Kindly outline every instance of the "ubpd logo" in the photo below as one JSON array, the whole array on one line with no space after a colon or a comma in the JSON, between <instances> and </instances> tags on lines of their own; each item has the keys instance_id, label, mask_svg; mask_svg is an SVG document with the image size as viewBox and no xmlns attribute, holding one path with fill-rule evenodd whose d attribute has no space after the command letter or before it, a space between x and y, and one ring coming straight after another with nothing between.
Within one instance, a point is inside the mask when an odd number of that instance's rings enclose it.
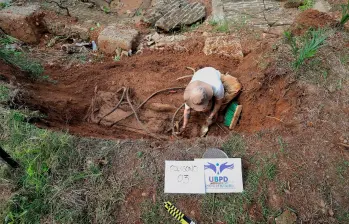
<instances>
[{"instance_id":1,"label":"ubpd logo","mask_svg":"<svg viewBox=\"0 0 349 224\"><path fill-rule=\"evenodd\" d=\"M227 164L228 162L220 164L218 163L214 164L210 163L207 163L207 165L204 165L205 170L208 169L212 170L215 174L215 176L209 176L209 181L212 183L217 183L228 182L228 177L226 176L221 176L222 172L227 169L234 169L234 164Z\"/></svg>"}]
</instances>

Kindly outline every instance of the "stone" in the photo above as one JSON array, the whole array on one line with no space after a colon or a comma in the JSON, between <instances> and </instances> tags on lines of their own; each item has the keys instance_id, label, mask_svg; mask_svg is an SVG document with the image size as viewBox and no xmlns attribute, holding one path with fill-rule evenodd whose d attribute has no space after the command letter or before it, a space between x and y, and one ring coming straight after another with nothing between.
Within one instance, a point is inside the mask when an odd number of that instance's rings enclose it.
<instances>
[{"instance_id":1,"label":"stone","mask_svg":"<svg viewBox=\"0 0 349 224\"><path fill-rule=\"evenodd\" d=\"M283 212L279 217L275 218L275 223L278 224L292 224L296 223L297 218L296 214L288 210L287 210Z\"/></svg>"},{"instance_id":2,"label":"stone","mask_svg":"<svg viewBox=\"0 0 349 224\"><path fill-rule=\"evenodd\" d=\"M322 12L326 13L330 11L331 10L331 6L327 1L323 0L316 0L314 5L313 8L314 9L319 11Z\"/></svg>"},{"instance_id":3,"label":"stone","mask_svg":"<svg viewBox=\"0 0 349 224\"><path fill-rule=\"evenodd\" d=\"M39 42L43 32L45 31L45 27L42 24L42 19L44 15L40 10L40 6L33 4L28 6L13 6L0 10L0 27L5 33L18 39L26 43L35 43Z\"/></svg>"},{"instance_id":4,"label":"stone","mask_svg":"<svg viewBox=\"0 0 349 224\"><path fill-rule=\"evenodd\" d=\"M241 44L239 39L234 36L228 35L230 36L225 36L207 37L205 41L205 45L204 46L203 51L206 55L210 55L215 54L224 56L235 59L240 60L243 58L243 54Z\"/></svg>"},{"instance_id":5,"label":"stone","mask_svg":"<svg viewBox=\"0 0 349 224\"><path fill-rule=\"evenodd\" d=\"M114 54L116 49L121 49L127 51L136 49L139 35L139 32L136 30L128 28L124 28L118 27L114 25L109 25L111 26L108 26L99 34L98 39L98 45L100 50L107 54Z\"/></svg>"},{"instance_id":6,"label":"stone","mask_svg":"<svg viewBox=\"0 0 349 224\"><path fill-rule=\"evenodd\" d=\"M60 36L72 36L72 37L87 41L89 38L89 23L81 24L74 22L69 21L70 18L68 18L64 16L60 16L60 18L55 19L49 16L45 16L43 19L43 22L48 32L55 35Z\"/></svg>"},{"instance_id":7,"label":"stone","mask_svg":"<svg viewBox=\"0 0 349 224\"><path fill-rule=\"evenodd\" d=\"M225 17L224 13L222 0L212 0L212 21L217 22L224 21Z\"/></svg>"},{"instance_id":8,"label":"stone","mask_svg":"<svg viewBox=\"0 0 349 224\"><path fill-rule=\"evenodd\" d=\"M202 3L196 2L189 2L186 0L159 0L152 9L145 13L144 21L166 31L169 31L184 25L190 25L206 17L206 7Z\"/></svg>"}]
</instances>

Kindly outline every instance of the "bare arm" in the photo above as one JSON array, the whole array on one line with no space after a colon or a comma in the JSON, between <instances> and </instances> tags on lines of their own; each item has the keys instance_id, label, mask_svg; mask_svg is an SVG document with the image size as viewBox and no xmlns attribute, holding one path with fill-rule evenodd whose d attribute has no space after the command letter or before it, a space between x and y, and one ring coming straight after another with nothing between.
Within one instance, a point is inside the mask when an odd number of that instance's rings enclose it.
<instances>
[{"instance_id":1,"label":"bare arm","mask_svg":"<svg viewBox=\"0 0 349 224\"><path fill-rule=\"evenodd\" d=\"M185 129L188 123L190 117L190 113L191 109L186 107L184 111L184 115L183 115L184 117L183 124L182 128Z\"/></svg>"},{"instance_id":2,"label":"bare arm","mask_svg":"<svg viewBox=\"0 0 349 224\"><path fill-rule=\"evenodd\" d=\"M218 100L218 99L215 100L215 104L214 108L209 117L209 118L213 119L216 115L221 107L223 102L223 98L221 99Z\"/></svg>"}]
</instances>

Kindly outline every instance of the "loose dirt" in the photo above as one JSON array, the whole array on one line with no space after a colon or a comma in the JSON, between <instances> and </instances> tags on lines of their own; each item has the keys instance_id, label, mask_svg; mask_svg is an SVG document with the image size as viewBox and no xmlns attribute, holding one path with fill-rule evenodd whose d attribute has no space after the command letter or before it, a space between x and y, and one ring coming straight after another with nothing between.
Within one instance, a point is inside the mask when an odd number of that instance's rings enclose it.
<instances>
[{"instance_id":1,"label":"loose dirt","mask_svg":"<svg viewBox=\"0 0 349 224\"><path fill-rule=\"evenodd\" d=\"M273 69L264 70L259 67L261 63L268 63L264 55L267 50L268 43L260 43L260 47L246 56L240 64L236 61L227 58L215 56L207 56L200 52L204 44L198 40L188 52L177 52L170 49L163 51L146 51L142 54L128 58L124 58L118 62L93 63L75 66L67 69L59 65L47 66L44 71L54 83L46 81L30 81L22 74L2 62L0 66L4 76L10 79L14 75L25 90L24 103L31 109L38 110L48 116L37 125L60 130L67 130L74 134L107 138L134 138L147 137L133 115L110 128L113 116L119 118L131 112L125 100L120 109L98 125L98 119L92 119L92 123L87 122L86 118L92 99L98 95L107 107L99 111L100 107L96 111L100 118L108 112L117 103L122 95L116 91L123 87L130 87L132 104L136 107L153 93L164 88L177 87L185 87L191 78L175 81L179 77L193 73L185 67L189 66L197 70L210 65L224 73L228 73L238 78L244 87L238 99L239 103L244 106L239 124L236 130L243 132L257 131L262 128L267 128L281 125L280 119L287 119L299 104L300 91L281 76L277 76ZM171 121L174 111L158 111L150 108L155 104L166 104L170 107L177 108L183 103L183 90L165 92L154 97L143 107L139 111L140 119L150 132L171 137ZM200 136L200 129L208 115L201 113L193 112L188 129L183 136L188 138ZM221 115L218 121L221 127L214 125L210 130L209 135L223 135L229 132L228 128L221 129L224 114ZM182 110L179 114L176 120L180 118Z\"/></svg>"},{"instance_id":2,"label":"loose dirt","mask_svg":"<svg viewBox=\"0 0 349 224\"><path fill-rule=\"evenodd\" d=\"M299 15L292 26L292 33L296 34L297 35L301 35L311 28L318 29L316 28L334 27L337 23L331 16L323 12L320 12L316 10L310 9L299 14Z\"/></svg>"}]
</instances>

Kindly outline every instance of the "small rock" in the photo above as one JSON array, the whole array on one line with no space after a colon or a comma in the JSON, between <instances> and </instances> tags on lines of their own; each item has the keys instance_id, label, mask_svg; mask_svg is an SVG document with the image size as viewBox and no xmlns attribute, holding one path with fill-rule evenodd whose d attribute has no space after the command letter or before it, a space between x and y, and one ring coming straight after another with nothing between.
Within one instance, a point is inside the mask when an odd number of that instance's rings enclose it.
<instances>
[{"instance_id":1,"label":"small rock","mask_svg":"<svg viewBox=\"0 0 349 224\"><path fill-rule=\"evenodd\" d=\"M162 38L161 35L160 36L157 32L151 36L152 40L155 40L153 41L157 42Z\"/></svg>"},{"instance_id":2,"label":"small rock","mask_svg":"<svg viewBox=\"0 0 349 224\"><path fill-rule=\"evenodd\" d=\"M348 141L346 140L344 140L343 143L348 143Z\"/></svg>"},{"instance_id":3,"label":"small rock","mask_svg":"<svg viewBox=\"0 0 349 224\"><path fill-rule=\"evenodd\" d=\"M150 46L154 44L156 42L154 41L148 41L147 44L147 46Z\"/></svg>"},{"instance_id":4,"label":"small rock","mask_svg":"<svg viewBox=\"0 0 349 224\"><path fill-rule=\"evenodd\" d=\"M195 217L195 211L193 209L190 213L191 216Z\"/></svg>"},{"instance_id":5,"label":"small rock","mask_svg":"<svg viewBox=\"0 0 349 224\"><path fill-rule=\"evenodd\" d=\"M278 224L292 224L296 223L297 218L296 214L288 210L287 210L283 212L279 217L275 218L275 223Z\"/></svg>"},{"instance_id":6,"label":"small rock","mask_svg":"<svg viewBox=\"0 0 349 224\"><path fill-rule=\"evenodd\" d=\"M143 192L142 195L142 197L147 197L149 195L145 192Z\"/></svg>"},{"instance_id":7,"label":"small rock","mask_svg":"<svg viewBox=\"0 0 349 224\"><path fill-rule=\"evenodd\" d=\"M100 50L107 54L112 54L116 51L115 50L119 48L126 51L133 50L134 50L138 47L136 45L139 34L137 30L121 28L113 25L109 25L111 26L106 27L100 34L98 38L98 45Z\"/></svg>"}]
</instances>

